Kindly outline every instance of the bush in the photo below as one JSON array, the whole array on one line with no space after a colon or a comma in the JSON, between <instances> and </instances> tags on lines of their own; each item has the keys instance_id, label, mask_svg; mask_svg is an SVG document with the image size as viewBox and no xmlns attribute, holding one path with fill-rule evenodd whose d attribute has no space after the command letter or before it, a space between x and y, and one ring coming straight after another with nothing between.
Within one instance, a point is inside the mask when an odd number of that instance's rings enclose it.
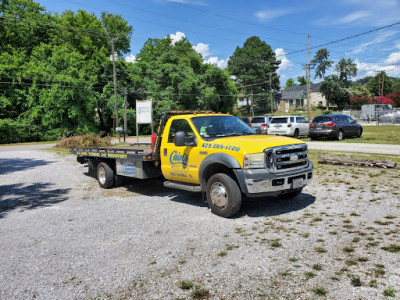
<instances>
[{"instance_id":1,"label":"bush","mask_svg":"<svg viewBox=\"0 0 400 300\"><path fill-rule=\"evenodd\" d=\"M330 110L325 110L327 111L323 111L322 114L325 115L330 115L334 112Z\"/></svg>"},{"instance_id":2,"label":"bush","mask_svg":"<svg viewBox=\"0 0 400 300\"><path fill-rule=\"evenodd\" d=\"M0 144L11 143L26 142L39 141L43 139L42 131L39 127L30 123L29 121L21 119L20 120L6 119L0 119Z\"/></svg>"},{"instance_id":3,"label":"bush","mask_svg":"<svg viewBox=\"0 0 400 300\"><path fill-rule=\"evenodd\" d=\"M111 146L111 138L110 136L102 137L93 133L88 133L90 134L87 134L76 136L69 137L63 136L60 141L56 146L58 148L65 148L69 149L73 147L94 147L98 148L107 147Z\"/></svg>"}]
</instances>

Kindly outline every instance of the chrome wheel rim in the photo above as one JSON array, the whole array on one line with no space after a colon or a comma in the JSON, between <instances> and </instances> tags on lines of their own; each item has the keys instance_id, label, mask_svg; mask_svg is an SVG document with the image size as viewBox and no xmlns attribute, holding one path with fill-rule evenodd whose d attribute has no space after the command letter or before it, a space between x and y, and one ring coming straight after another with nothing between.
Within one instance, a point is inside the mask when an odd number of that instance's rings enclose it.
<instances>
[{"instance_id":1,"label":"chrome wheel rim","mask_svg":"<svg viewBox=\"0 0 400 300\"><path fill-rule=\"evenodd\" d=\"M216 182L212 184L210 192L211 200L214 205L220 209L222 209L226 207L228 203L228 195L226 191L226 189L220 182Z\"/></svg>"},{"instance_id":2,"label":"chrome wheel rim","mask_svg":"<svg viewBox=\"0 0 400 300\"><path fill-rule=\"evenodd\" d=\"M340 130L339 135L339 140L342 140L343 138L343 134Z\"/></svg>"},{"instance_id":3,"label":"chrome wheel rim","mask_svg":"<svg viewBox=\"0 0 400 300\"><path fill-rule=\"evenodd\" d=\"M104 185L106 181L106 173L104 168L102 167L100 167L98 171L98 178L100 183Z\"/></svg>"}]
</instances>

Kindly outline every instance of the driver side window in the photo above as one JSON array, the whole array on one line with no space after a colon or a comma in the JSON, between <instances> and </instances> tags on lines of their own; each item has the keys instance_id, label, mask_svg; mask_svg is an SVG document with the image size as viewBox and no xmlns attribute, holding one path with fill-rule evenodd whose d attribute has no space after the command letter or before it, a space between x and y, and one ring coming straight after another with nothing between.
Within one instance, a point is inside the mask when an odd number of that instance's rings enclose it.
<instances>
[{"instance_id":1,"label":"driver side window","mask_svg":"<svg viewBox=\"0 0 400 300\"><path fill-rule=\"evenodd\" d=\"M185 120L181 119L177 119L172 121L168 137L168 143L173 143L174 141L175 134L179 131L183 131L185 134L185 144L188 145L192 142L191 138L194 134L192 129L188 122Z\"/></svg>"}]
</instances>

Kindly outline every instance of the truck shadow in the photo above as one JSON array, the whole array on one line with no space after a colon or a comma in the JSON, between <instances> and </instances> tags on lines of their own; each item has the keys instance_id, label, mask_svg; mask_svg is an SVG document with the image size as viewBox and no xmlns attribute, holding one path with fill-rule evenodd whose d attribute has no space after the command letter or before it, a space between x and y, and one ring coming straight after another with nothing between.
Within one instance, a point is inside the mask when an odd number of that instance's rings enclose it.
<instances>
[{"instance_id":1,"label":"truck shadow","mask_svg":"<svg viewBox=\"0 0 400 300\"><path fill-rule=\"evenodd\" d=\"M23 159L17 158L19 159L0 159L0 175L8 174L13 172L22 171L40 166L42 166L53 163L52 161L39 160L33 159Z\"/></svg>"},{"instance_id":2,"label":"truck shadow","mask_svg":"<svg viewBox=\"0 0 400 300\"><path fill-rule=\"evenodd\" d=\"M266 217L283 215L292 212L296 211L301 210L314 203L316 199L315 197L307 193L303 193L298 196L294 198L289 199L285 199L276 197L269 197L246 199L242 202L242 206L240 210L236 217L246 216L255 217L265 216Z\"/></svg>"},{"instance_id":3,"label":"truck shadow","mask_svg":"<svg viewBox=\"0 0 400 300\"><path fill-rule=\"evenodd\" d=\"M49 189L55 184L49 183L38 183L29 185L19 184L4 185L0 186L0 218L2 218L9 212L16 209L20 209L22 211L48 206L64 201L68 199L67 194L70 189Z\"/></svg>"}]
</instances>

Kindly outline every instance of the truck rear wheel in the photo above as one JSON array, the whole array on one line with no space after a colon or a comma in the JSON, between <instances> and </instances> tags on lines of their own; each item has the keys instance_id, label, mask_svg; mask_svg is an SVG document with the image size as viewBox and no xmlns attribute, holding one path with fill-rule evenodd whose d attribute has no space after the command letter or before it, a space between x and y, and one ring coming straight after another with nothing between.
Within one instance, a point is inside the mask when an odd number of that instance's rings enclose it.
<instances>
[{"instance_id":1,"label":"truck rear wheel","mask_svg":"<svg viewBox=\"0 0 400 300\"><path fill-rule=\"evenodd\" d=\"M97 168L97 177L99 184L102 188L108 189L114 186L115 178L113 169L106 163L104 162L100 162Z\"/></svg>"},{"instance_id":2,"label":"truck rear wheel","mask_svg":"<svg viewBox=\"0 0 400 300\"><path fill-rule=\"evenodd\" d=\"M222 173L218 173L210 177L207 183L206 190L207 200L212 212L217 215L223 217L230 217L236 214L240 210L242 198L242 194L240 190L236 181L226 174Z\"/></svg>"}]
</instances>

